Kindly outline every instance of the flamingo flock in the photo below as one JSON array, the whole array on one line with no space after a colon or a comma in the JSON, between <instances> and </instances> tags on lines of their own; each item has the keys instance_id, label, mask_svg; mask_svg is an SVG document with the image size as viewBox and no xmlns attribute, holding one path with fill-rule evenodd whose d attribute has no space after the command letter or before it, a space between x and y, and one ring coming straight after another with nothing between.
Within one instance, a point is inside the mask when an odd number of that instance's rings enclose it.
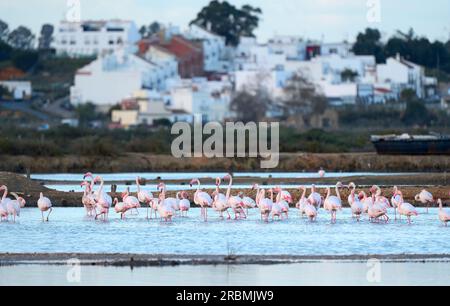
<instances>
[{"instance_id":1,"label":"flamingo flock","mask_svg":"<svg viewBox=\"0 0 450 306\"><path fill-rule=\"evenodd\" d=\"M333 188L327 187L325 196L321 195L313 184L310 188L303 186L298 187L301 195L295 206L302 218L306 217L311 222L315 222L321 210L329 212L331 223L336 223L338 214L345 205L349 206L353 218L359 223L365 215L370 222L381 222L388 223L390 210L394 210L395 220L406 217L408 224L412 224L412 219L419 216L418 210L410 203L405 202L402 191L395 185L392 190L392 198L383 197L381 187L375 185L371 187L368 195L364 190L357 191L357 186L354 182L347 185L338 182ZM170 222L176 217L186 218L191 207L191 203L187 191L178 191L175 198L166 197L167 188L163 182L156 187L159 193L156 197L149 191L145 190L142 186L140 177L136 178L137 193L133 194L127 189L121 195L121 199L111 197L105 190L103 178L88 172L84 176L80 185L83 189L83 194L81 202L86 212L86 216L96 220L108 220L111 207L124 220L129 214L139 214L139 210L143 205L147 210L147 219L159 218L163 221ZM232 196L233 178L230 173L222 177L216 178L216 189L210 194L203 189L200 180L195 178L190 181L190 186L195 188L192 202L200 208L200 218L207 223L209 210L218 213L220 219L226 219L242 220L247 219L251 210L258 210L261 220L265 222L274 221L281 221L289 219L291 206L294 202L292 195L280 187L265 189L256 184L250 189L256 194L254 198L241 192ZM26 205L26 201L15 193L10 193L13 199L8 198L8 186L0 186L0 190L3 194L0 200L0 221L16 221L20 216L21 209ZM415 196L415 200L423 204L428 208L435 203L439 206L438 218L446 227L450 219L450 212L443 207L441 198L435 201L432 194L424 190ZM41 212L42 222L48 222L53 209L51 200L40 193L37 206ZM343 188L347 188L350 192L345 204L340 192ZM222 182L229 182L225 187L221 186ZM222 187L226 189L223 194Z\"/></svg>"}]
</instances>

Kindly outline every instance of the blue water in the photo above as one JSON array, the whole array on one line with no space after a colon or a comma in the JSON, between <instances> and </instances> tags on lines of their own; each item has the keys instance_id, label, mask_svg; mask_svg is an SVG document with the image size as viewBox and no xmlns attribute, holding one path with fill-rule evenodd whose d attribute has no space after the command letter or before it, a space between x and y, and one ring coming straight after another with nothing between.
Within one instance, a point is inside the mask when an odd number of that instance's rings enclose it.
<instances>
[{"instance_id":1,"label":"blue water","mask_svg":"<svg viewBox=\"0 0 450 306\"><path fill-rule=\"evenodd\" d=\"M217 213L210 211L210 221L206 223L200 220L200 212L197 208L190 210L188 218L177 218L171 223L145 219L146 211L141 208L140 215L132 216L126 220L122 220L111 210L109 222L95 221L85 218L83 208L55 208L49 223L42 223L39 210L35 208L27 208L22 210L20 221L16 224L4 222L0 224L0 252L50 252L115 253L188 254L233 254L300 255L403 254L450 254L450 227L446 228L441 225L437 216L437 209L431 209L429 214L420 214L411 225L394 220L391 212L392 221L388 224L373 224L368 222L366 217L359 223L352 219L348 208L338 214L337 224L330 224L328 213L321 211L317 222L312 223L300 218L294 209L289 220L271 222L267 224L260 221L256 210L251 211L249 220L237 221L219 220Z\"/></svg>"},{"instance_id":2,"label":"blue water","mask_svg":"<svg viewBox=\"0 0 450 306\"><path fill-rule=\"evenodd\" d=\"M187 180L186 184L193 178L211 178L222 177L227 174L224 172L150 172L146 173L117 173L113 174L109 173L108 174L94 173L103 177L105 181L134 181L139 176L142 178L150 179L175 180ZM237 172L232 174L235 177L268 178L319 178L318 172ZM83 174L32 174L31 177L33 179L49 181L69 181L80 182L83 178ZM359 172L331 172L326 174L326 177L331 178L339 178L355 176L393 176L402 175L406 173L393 173Z\"/></svg>"}]
</instances>

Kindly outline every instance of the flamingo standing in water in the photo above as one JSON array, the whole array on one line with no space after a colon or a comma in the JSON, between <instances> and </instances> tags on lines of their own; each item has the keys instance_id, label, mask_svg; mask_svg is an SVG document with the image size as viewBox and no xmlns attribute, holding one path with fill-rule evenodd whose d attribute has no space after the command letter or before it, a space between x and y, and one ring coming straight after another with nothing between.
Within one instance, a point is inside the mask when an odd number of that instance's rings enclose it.
<instances>
[{"instance_id":1,"label":"flamingo standing in water","mask_svg":"<svg viewBox=\"0 0 450 306\"><path fill-rule=\"evenodd\" d=\"M256 206L256 202L251 197L245 196L243 192L240 192L239 195L240 198L242 198L242 200L244 207L246 210L246 215L248 216L249 209L254 209Z\"/></svg>"},{"instance_id":2,"label":"flamingo standing in water","mask_svg":"<svg viewBox=\"0 0 450 306\"><path fill-rule=\"evenodd\" d=\"M428 215L429 211L429 205L433 203L434 203L434 198L432 194L426 190L422 190L419 194L415 195L415 200L425 205L426 205L426 212Z\"/></svg>"},{"instance_id":3,"label":"flamingo standing in water","mask_svg":"<svg viewBox=\"0 0 450 306\"><path fill-rule=\"evenodd\" d=\"M226 194L226 198L228 206L232 209L235 215L235 219L242 218L246 218L246 215L244 211L244 206L242 198L238 196L231 196L231 190L233 179L231 175L232 174L228 174L223 178L224 180L228 179L229 183Z\"/></svg>"},{"instance_id":4,"label":"flamingo standing in water","mask_svg":"<svg viewBox=\"0 0 450 306\"><path fill-rule=\"evenodd\" d=\"M284 205L280 204L282 200L282 196L281 189L280 191L278 188L277 193L278 191L275 203L273 203L272 208L271 215L272 213L272 222L276 216L277 217L279 221L280 219L283 220L283 206ZM271 201L273 201L273 195L274 191L273 189L269 189L269 193L271 194Z\"/></svg>"},{"instance_id":5,"label":"flamingo standing in water","mask_svg":"<svg viewBox=\"0 0 450 306\"><path fill-rule=\"evenodd\" d=\"M26 205L26 201L21 197L20 197L15 193L11 192L11 193L15 198L15 200L11 200L6 203L7 213L13 217L13 222L16 222L16 218L21 216L20 215L21 208L25 206Z\"/></svg>"},{"instance_id":6,"label":"flamingo standing in water","mask_svg":"<svg viewBox=\"0 0 450 306\"><path fill-rule=\"evenodd\" d=\"M256 183L253 188L257 190L256 203L260 211L261 216L261 220L263 220L266 222L270 221L269 220L269 216L272 210L273 202L271 199L265 198L266 191L264 189L260 189L258 185Z\"/></svg>"},{"instance_id":7,"label":"flamingo standing in water","mask_svg":"<svg viewBox=\"0 0 450 306\"><path fill-rule=\"evenodd\" d=\"M123 202L119 202L118 198L114 198L113 202L114 206L114 209L116 213L120 213L121 215L121 219L125 219L125 215L126 213L130 208L127 204Z\"/></svg>"},{"instance_id":8,"label":"flamingo standing in water","mask_svg":"<svg viewBox=\"0 0 450 306\"><path fill-rule=\"evenodd\" d=\"M401 200L400 196L397 192L399 187L395 186L393 188L393 196L391 198L391 202L393 209L394 207L395 220L397 220L397 210ZM401 215L399 215L400 217L401 220Z\"/></svg>"},{"instance_id":9,"label":"flamingo standing in water","mask_svg":"<svg viewBox=\"0 0 450 306\"><path fill-rule=\"evenodd\" d=\"M303 217L305 214L305 209L307 204L309 204L309 202L307 198L306 197L306 190L307 190L305 186L301 186L297 189L302 190L302 192L301 196L299 200L296 204L296 208L298 209L301 216Z\"/></svg>"},{"instance_id":10,"label":"flamingo standing in water","mask_svg":"<svg viewBox=\"0 0 450 306\"><path fill-rule=\"evenodd\" d=\"M336 217L337 211L342 209L342 202L340 193L339 188L342 188L343 186L341 182L338 182L335 187L336 195L337 196L332 196L331 193L331 188L327 186L327 195L324 202L324 208L329 211L331 215L331 219L332 223L336 222Z\"/></svg>"},{"instance_id":11,"label":"flamingo standing in water","mask_svg":"<svg viewBox=\"0 0 450 306\"><path fill-rule=\"evenodd\" d=\"M279 202L280 207L281 205L282 213L286 216L284 217L288 218L289 208L289 204L293 204L291 203L293 202L291 194L287 191L283 190L279 187L277 187L276 186L275 191L281 194L281 198Z\"/></svg>"},{"instance_id":12,"label":"flamingo standing in water","mask_svg":"<svg viewBox=\"0 0 450 306\"><path fill-rule=\"evenodd\" d=\"M53 209L52 206L52 204L49 198L45 197L44 196L42 192L40 193L40 197L37 202L37 205L41 212L42 219L43 223L45 221L49 222L49 217ZM47 217L45 219L44 216L44 212L46 212L48 211Z\"/></svg>"},{"instance_id":13,"label":"flamingo standing in water","mask_svg":"<svg viewBox=\"0 0 450 306\"><path fill-rule=\"evenodd\" d=\"M416 209L412 204L404 202L404 200L402 192L399 190L397 190L397 194L400 196L400 200L399 204L398 209L399 214L407 217L409 225L410 223L411 225L411 217L414 216L418 216L418 213Z\"/></svg>"},{"instance_id":14,"label":"flamingo standing in water","mask_svg":"<svg viewBox=\"0 0 450 306\"><path fill-rule=\"evenodd\" d=\"M174 199L170 198L166 199L166 187L164 183L160 183L158 186L159 191L160 189L159 202L157 208L159 214L161 218L165 220L165 222L172 221L172 219L175 214L175 212L173 208L173 203Z\"/></svg>"},{"instance_id":15,"label":"flamingo standing in water","mask_svg":"<svg viewBox=\"0 0 450 306\"><path fill-rule=\"evenodd\" d=\"M190 183L191 188L194 184L197 184L197 189L195 193L194 194L194 199L193 199L195 204L201 207L201 216L204 220L206 223L207 219L207 209L212 206L213 201L211 197L208 193L204 192L200 189L201 184L199 179L192 179Z\"/></svg>"},{"instance_id":16,"label":"flamingo standing in water","mask_svg":"<svg viewBox=\"0 0 450 306\"><path fill-rule=\"evenodd\" d=\"M123 201L129 208L130 209L134 209L139 215L139 213L138 209L141 207L138 198L135 197L130 195L129 188L127 188L125 192L122 193L122 197Z\"/></svg>"},{"instance_id":17,"label":"flamingo standing in water","mask_svg":"<svg viewBox=\"0 0 450 306\"><path fill-rule=\"evenodd\" d=\"M154 198L152 193L148 191L144 190L141 189L140 180L142 179L139 177L136 178L137 192L137 197L140 203L144 203L147 207L147 219L149 219L149 209L150 211L150 218L151 218L153 211L152 213L153 207L153 200Z\"/></svg>"},{"instance_id":18,"label":"flamingo standing in water","mask_svg":"<svg viewBox=\"0 0 450 306\"><path fill-rule=\"evenodd\" d=\"M446 227L448 226L447 223L450 222L450 211L446 210L444 210L442 200L440 199L438 199L439 209L439 214L438 212L439 220L443 223L444 223Z\"/></svg>"},{"instance_id":19,"label":"flamingo standing in water","mask_svg":"<svg viewBox=\"0 0 450 306\"><path fill-rule=\"evenodd\" d=\"M220 192L220 190L221 178L217 177L219 178L216 178L216 189L213 194L213 201L212 205L213 209L219 212L221 220L222 218L223 220L223 213L226 212L228 216L228 219L231 219L231 216L228 210L230 207L227 200L226 195Z\"/></svg>"},{"instance_id":20,"label":"flamingo standing in water","mask_svg":"<svg viewBox=\"0 0 450 306\"><path fill-rule=\"evenodd\" d=\"M318 211L323 204L324 204L324 200L322 196L317 192L316 191L316 186L313 184L311 187L311 193L308 198L309 202L316 207L316 208Z\"/></svg>"},{"instance_id":21,"label":"flamingo standing in water","mask_svg":"<svg viewBox=\"0 0 450 306\"><path fill-rule=\"evenodd\" d=\"M179 200L179 207L181 212L181 216L183 217L187 217L188 212L190 209L190 202L188 198L188 195L186 191L184 191L180 193L181 198ZM177 192L177 196L178 198L178 194Z\"/></svg>"},{"instance_id":22,"label":"flamingo standing in water","mask_svg":"<svg viewBox=\"0 0 450 306\"><path fill-rule=\"evenodd\" d=\"M96 210L98 209L98 212L96 211L95 220L97 220L99 216L103 216L103 218L106 222L107 219L109 214L109 210L112 204L112 200L110 196L103 190L104 186L104 181L102 180L104 179L99 176L98 176L93 180L94 184L98 182L100 182L101 183L99 189L96 194Z\"/></svg>"},{"instance_id":23,"label":"flamingo standing in water","mask_svg":"<svg viewBox=\"0 0 450 306\"><path fill-rule=\"evenodd\" d=\"M375 194L376 202L377 202L387 211L391 206L390 202L389 201L386 197L382 196L382 192L380 187L376 185L375 184L372 188L372 190L375 190Z\"/></svg>"},{"instance_id":24,"label":"flamingo standing in water","mask_svg":"<svg viewBox=\"0 0 450 306\"><path fill-rule=\"evenodd\" d=\"M360 200L359 198L360 197L355 194L356 190L356 186L353 182L349 184L349 188L351 188L351 191L349 196L348 197L348 202L351 208L352 212L352 217L356 217L357 221L360 221L361 214L363 213L364 209L363 205Z\"/></svg>"},{"instance_id":25,"label":"flamingo standing in water","mask_svg":"<svg viewBox=\"0 0 450 306\"><path fill-rule=\"evenodd\" d=\"M6 186L4 185L0 187L0 191L4 191L3 195L0 201L0 221L2 221L5 219L7 220L9 215L8 212L7 208L7 204L10 200L11 201L8 197L7 199L8 190Z\"/></svg>"},{"instance_id":26,"label":"flamingo standing in water","mask_svg":"<svg viewBox=\"0 0 450 306\"><path fill-rule=\"evenodd\" d=\"M383 217L386 215L386 211L384 206L379 202L376 202L376 198L375 189L371 189L372 195L369 199L364 192L359 193L363 195L363 206L367 205L367 211L369 218L369 219L372 223L373 220L379 220L379 218Z\"/></svg>"},{"instance_id":27,"label":"flamingo standing in water","mask_svg":"<svg viewBox=\"0 0 450 306\"><path fill-rule=\"evenodd\" d=\"M318 172L318 174L320 178L324 178L326 174L325 170L324 170L321 168Z\"/></svg>"},{"instance_id":28,"label":"flamingo standing in water","mask_svg":"<svg viewBox=\"0 0 450 306\"><path fill-rule=\"evenodd\" d=\"M86 181L83 181L80 186L85 188L84 191L82 198L82 203L86 210L86 215L89 216L95 215L95 198L92 192L90 183Z\"/></svg>"}]
</instances>

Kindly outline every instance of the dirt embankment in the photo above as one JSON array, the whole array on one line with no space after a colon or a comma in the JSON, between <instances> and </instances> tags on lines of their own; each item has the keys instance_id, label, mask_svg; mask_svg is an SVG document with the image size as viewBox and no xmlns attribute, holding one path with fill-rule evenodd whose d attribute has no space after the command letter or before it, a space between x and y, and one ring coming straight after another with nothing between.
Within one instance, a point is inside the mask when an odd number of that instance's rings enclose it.
<instances>
[{"instance_id":1,"label":"dirt embankment","mask_svg":"<svg viewBox=\"0 0 450 306\"><path fill-rule=\"evenodd\" d=\"M27 169L34 173L80 173L88 170L95 172L134 172L157 171L261 171L260 160L238 158L234 159L218 158L183 158L179 159L168 155L158 155L134 153L129 153L116 157L94 156L79 156L41 157L19 156L0 155L0 171L6 171L20 173L25 173ZM316 171L321 168L331 171L352 171L415 172L420 171L445 172L450 170L450 156L383 156L372 153L313 154L294 153L290 154L281 154L279 165L276 169L268 169L272 171Z\"/></svg>"},{"instance_id":2,"label":"dirt embankment","mask_svg":"<svg viewBox=\"0 0 450 306\"><path fill-rule=\"evenodd\" d=\"M363 176L340 179L345 184L356 181L359 185L358 190L363 190L369 194L369 186L377 184L383 187L383 194L390 198L392 195L392 185L412 185L401 188L406 201L413 203L418 206L422 205L414 201L414 196L422 190L424 185L436 198L442 198L444 202L448 199L450 188L447 184L443 184L440 182L446 182L446 175L440 174L429 174L427 175L395 176L367 177ZM62 192L46 188L42 182L27 179L25 176L17 174L4 172L0 172L0 185L8 185L8 192L14 192L25 198L29 207L36 205L40 192L42 192L51 199L54 207L81 207L82 192ZM263 187L266 185L289 184L304 185L315 184L335 184L337 178L311 179L261 179L237 178L235 183L249 184L258 183ZM233 189L233 195L242 191L247 195L254 198L256 194L256 190L244 189ZM290 191L294 199L294 204L300 198L301 192L296 188L286 190ZM349 193L349 188L341 188L341 195L345 204ZM172 191L167 191L167 197L175 197L176 192ZM327 194L325 189L317 190L324 196ZM156 184L160 181L147 181L148 185ZM189 199L193 199L193 191L188 191ZM213 180L203 180L207 184L214 184ZM121 198L120 194L117 193L110 196ZM182 181L170 181L174 183L179 183Z\"/></svg>"}]
</instances>

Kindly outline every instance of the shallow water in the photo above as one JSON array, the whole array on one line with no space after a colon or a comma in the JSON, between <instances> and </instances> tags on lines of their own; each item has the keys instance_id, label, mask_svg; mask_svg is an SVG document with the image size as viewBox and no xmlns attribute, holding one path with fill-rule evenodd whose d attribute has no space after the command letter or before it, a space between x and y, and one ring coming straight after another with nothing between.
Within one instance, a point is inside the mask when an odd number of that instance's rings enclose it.
<instances>
[{"instance_id":1,"label":"shallow water","mask_svg":"<svg viewBox=\"0 0 450 306\"><path fill-rule=\"evenodd\" d=\"M188 184L192 178L211 178L222 177L227 174L224 172L150 172L146 173L119 173L95 174L103 177L105 181L125 181L127 180L134 181L138 176L143 178L150 179L175 180L179 180L186 179ZM234 172L232 176L236 177L267 178L318 178L319 176L317 172ZM33 179L49 181L69 181L80 182L83 178L83 174L72 174L61 173L57 174L32 174L31 177ZM331 178L358 176L393 176L402 175L406 173L392 173L370 172L331 172L326 174L326 177Z\"/></svg>"},{"instance_id":2,"label":"shallow water","mask_svg":"<svg viewBox=\"0 0 450 306\"><path fill-rule=\"evenodd\" d=\"M131 216L126 220L122 220L111 210L109 222L95 221L85 218L83 208L55 208L48 223L42 223L39 210L35 208L27 208L22 210L20 221L16 224L4 222L0 224L0 252L25 253L33 252L52 253L57 252L167 254L222 254L297 255L320 255L417 254L450 254L450 227L446 228L441 225L437 216L437 209L431 209L429 214L422 214L414 220L412 225L402 222L392 220L389 224L370 224L366 217L359 223L352 219L348 208L338 214L337 224L331 224L327 213L322 210L317 222L312 223L300 218L294 209L289 220L266 223L260 221L257 210L251 210L249 220L218 220L218 214L209 210L210 220L206 223L200 220L200 210L196 208L191 210L188 218L177 218L171 223L145 219L146 209L140 209L140 215Z\"/></svg>"},{"instance_id":3,"label":"shallow water","mask_svg":"<svg viewBox=\"0 0 450 306\"><path fill-rule=\"evenodd\" d=\"M450 265L445 262L435 262L419 263L415 262L403 263L381 263L379 278L367 278L371 268L366 263L350 262L320 262L316 263L287 264L279 265L201 266L151 267L132 269L128 267L115 267L81 266L79 272L80 279L74 279L69 270L73 267L63 266L37 265L4 266L0 268L0 286L13 285L91 285L135 286L137 285L170 286L296 286L307 285L311 286L320 285L354 285L358 286L381 285L435 285L446 286L450 285ZM68 272L71 277L67 278Z\"/></svg>"}]
</instances>

